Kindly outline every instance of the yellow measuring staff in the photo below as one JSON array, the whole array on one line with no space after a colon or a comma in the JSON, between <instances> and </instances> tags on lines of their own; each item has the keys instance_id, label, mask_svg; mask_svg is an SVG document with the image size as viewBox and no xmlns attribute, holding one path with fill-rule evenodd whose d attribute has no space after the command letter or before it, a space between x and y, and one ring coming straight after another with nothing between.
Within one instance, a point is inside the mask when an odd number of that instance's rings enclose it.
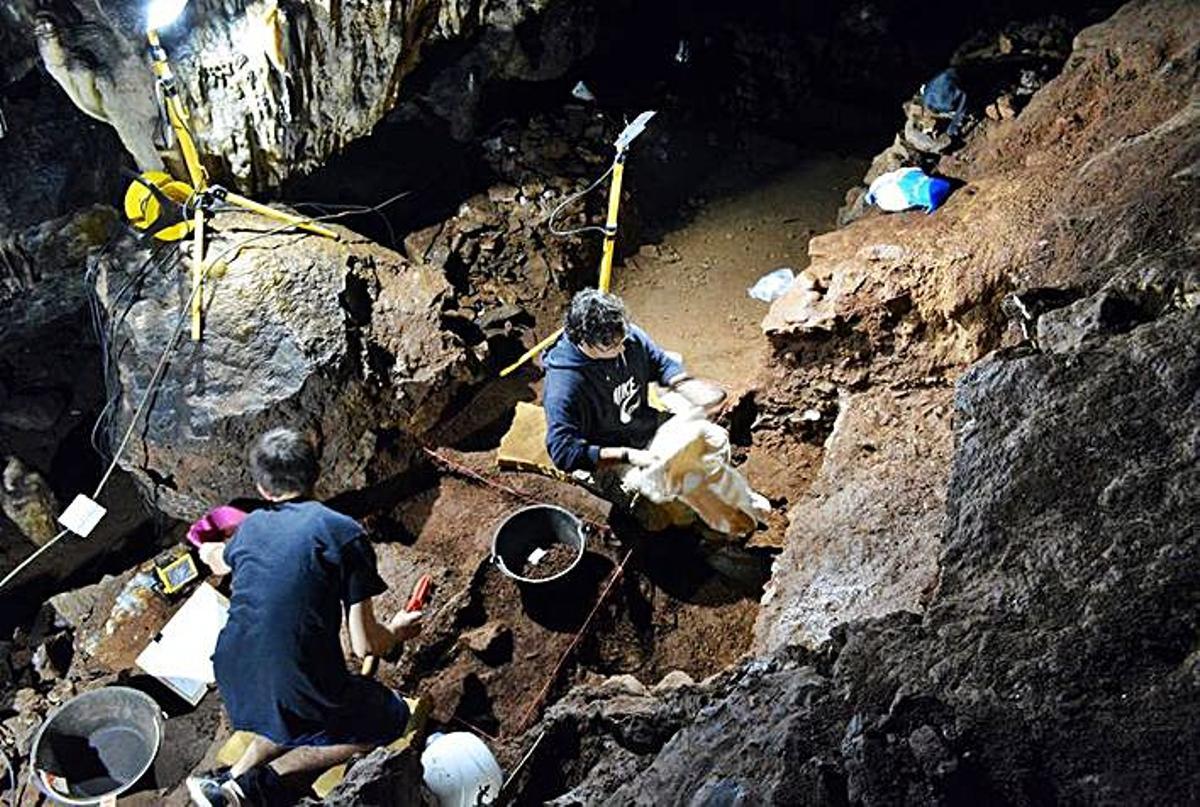
<instances>
[{"instance_id":1,"label":"yellow measuring staff","mask_svg":"<svg viewBox=\"0 0 1200 807\"><path fill-rule=\"evenodd\" d=\"M164 95L164 103L168 119L178 139L191 185L194 190L203 190L206 186L206 178L200 162L199 154L187 125L189 117L183 105L165 50L162 46L157 31L152 29L147 32L153 60L152 68Z\"/></svg>"},{"instance_id":2,"label":"yellow measuring staff","mask_svg":"<svg viewBox=\"0 0 1200 807\"><path fill-rule=\"evenodd\" d=\"M185 207L193 205L192 218L153 231L153 236L161 240L180 240L190 232L195 237L192 263L191 338L199 342L202 332L204 264L207 206L210 200L217 199L321 236L337 239L337 233L302 217L276 210L218 186L209 187L196 144L188 125L189 117L157 30L150 28L147 33L152 59L152 68L162 95L166 116L178 142L190 183L177 182L162 172L147 172L127 190L125 201L126 214L132 225L149 231L163 211L156 193L161 193L162 198Z\"/></svg>"},{"instance_id":3,"label":"yellow measuring staff","mask_svg":"<svg viewBox=\"0 0 1200 807\"><path fill-rule=\"evenodd\" d=\"M609 195L607 219L604 229L605 235L598 287L602 292L608 292L611 284L613 256L614 256L620 198L626 151L620 150L614 162ZM525 353L512 364L501 371L500 376L505 377L552 345L563 334L561 327Z\"/></svg>"}]
</instances>

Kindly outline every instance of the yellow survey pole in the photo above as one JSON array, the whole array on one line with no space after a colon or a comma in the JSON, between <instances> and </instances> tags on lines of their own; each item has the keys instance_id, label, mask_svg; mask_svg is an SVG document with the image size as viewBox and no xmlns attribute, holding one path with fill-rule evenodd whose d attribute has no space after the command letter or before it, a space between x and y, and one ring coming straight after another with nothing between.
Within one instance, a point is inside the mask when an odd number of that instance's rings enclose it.
<instances>
[{"instance_id":1,"label":"yellow survey pole","mask_svg":"<svg viewBox=\"0 0 1200 807\"><path fill-rule=\"evenodd\" d=\"M163 96L166 115L178 142L191 185L189 204L194 205L194 252L192 270L191 336L194 342L201 339L202 327L205 235L207 198L217 197L237 206L283 223L292 225L321 236L337 239L337 234L331 230L312 223L308 219L279 211L240 195L219 188L209 189L207 180L196 144L188 126L189 116L185 107L167 56L156 30L149 29L147 35L151 50L153 71Z\"/></svg>"},{"instance_id":2,"label":"yellow survey pole","mask_svg":"<svg viewBox=\"0 0 1200 807\"><path fill-rule=\"evenodd\" d=\"M613 257L614 257L621 189L626 151L622 149L617 152L614 162L609 194L607 220L604 228L605 238L597 288L603 292L608 292L611 285ZM527 362L531 360L558 340L564 330L560 327L500 372L500 377L506 377Z\"/></svg>"},{"instance_id":3,"label":"yellow survey pole","mask_svg":"<svg viewBox=\"0 0 1200 807\"><path fill-rule=\"evenodd\" d=\"M188 127L188 115L184 106L164 48L161 44L157 31L151 28L147 33L153 61L152 68L161 89L167 117L178 142L191 185L194 207L194 252L192 262L191 335L192 341L200 341L202 332L203 272L205 241L205 210L196 195L208 186L195 142Z\"/></svg>"},{"instance_id":4,"label":"yellow survey pole","mask_svg":"<svg viewBox=\"0 0 1200 807\"><path fill-rule=\"evenodd\" d=\"M612 267L617 231L617 223L626 151L619 151L615 158L609 196L608 212L605 227L605 237L598 285L599 291L608 292L611 284Z\"/></svg>"},{"instance_id":5,"label":"yellow survey pole","mask_svg":"<svg viewBox=\"0 0 1200 807\"><path fill-rule=\"evenodd\" d=\"M153 61L152 68L162 90L168 120L177 138L193 190L198 191L203 190L207 184L197 148L188 128L188 115L184 106L164 48L162 47L157 31L152 29L147 32Z\"/></svg>"}]
</instances>

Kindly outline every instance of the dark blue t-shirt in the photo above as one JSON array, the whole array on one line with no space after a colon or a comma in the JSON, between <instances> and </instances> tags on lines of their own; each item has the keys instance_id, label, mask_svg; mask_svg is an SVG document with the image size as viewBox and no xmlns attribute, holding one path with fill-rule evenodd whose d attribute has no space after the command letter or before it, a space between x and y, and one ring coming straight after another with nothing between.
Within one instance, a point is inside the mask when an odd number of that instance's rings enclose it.
<instances>
[{"instance_id":1,"label":"dark blue t-shirt","mask_svg":"<svg viewBox=\"0 0 1200 807\"><path fill-rule=\"evenodd\" d=\"M231 567L233 588L228 621L219 638L213 660L218 685L234 728L255 732L279 744L289 745L328 727L331 716L343 714L353 707L359 680L347 670L339 638L343 610L388 588L377 572L373 550L359 523L316 502L283 502L248 515L224 550L225 562Z\"/></svg>"}]
</instances>

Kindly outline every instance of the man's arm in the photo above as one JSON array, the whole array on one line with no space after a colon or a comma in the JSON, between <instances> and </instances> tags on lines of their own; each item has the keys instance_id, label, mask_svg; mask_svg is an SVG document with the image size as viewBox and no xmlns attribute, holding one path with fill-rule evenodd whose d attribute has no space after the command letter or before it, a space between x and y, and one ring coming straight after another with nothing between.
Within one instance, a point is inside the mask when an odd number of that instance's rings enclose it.
<instances>
[{"instance_id":1,"label":"man's arm","mask_svg":"<svg viewBox=\"0 0 1200 807\"><path fill-rule=\"evenodd\" d=\"M352 649L358 658L364 658L369 655L384 657L391 655L405 640L412 638L420 633L422 612L418 611L413 612L399 611L387 625L380 623L374 614L372 597L350 606L348 621Z\"/></svg>"},{"instance_id":2,"label":"man's arm","mask_svg":"<svg viewBox=\"0 0 1200 807\"><path fill-rule=\"evenodd\" d=\"M578 398L581 394L578 379L564 371L552 371L547 374L544 390L543 405L547 422L546 448L555 466L564 471L593 470L601 458L601 448L589 442L585 436L586 420L582 405Z\"/></svg>"}]
</instances>

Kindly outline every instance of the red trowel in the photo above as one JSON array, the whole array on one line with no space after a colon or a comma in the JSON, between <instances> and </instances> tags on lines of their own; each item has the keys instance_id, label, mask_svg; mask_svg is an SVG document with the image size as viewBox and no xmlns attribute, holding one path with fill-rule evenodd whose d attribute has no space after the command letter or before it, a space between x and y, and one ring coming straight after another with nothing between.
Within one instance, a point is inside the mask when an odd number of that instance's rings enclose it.
<instances>
[{"instance_id":1,"label":"red trowel","mask_svg":"<svg viewBox=\"0 0 1200 807\"><path fill-rule=\"evenodd\" d=\"M433 588L433 581L431 575L425 574L417 582L405 606L404 611L411 612L422 610L429 598ZM360 672L364 677L373 677L378 667L378 658L373 655L368 655L363 660Z\"/></svg>"}]
</instances>

